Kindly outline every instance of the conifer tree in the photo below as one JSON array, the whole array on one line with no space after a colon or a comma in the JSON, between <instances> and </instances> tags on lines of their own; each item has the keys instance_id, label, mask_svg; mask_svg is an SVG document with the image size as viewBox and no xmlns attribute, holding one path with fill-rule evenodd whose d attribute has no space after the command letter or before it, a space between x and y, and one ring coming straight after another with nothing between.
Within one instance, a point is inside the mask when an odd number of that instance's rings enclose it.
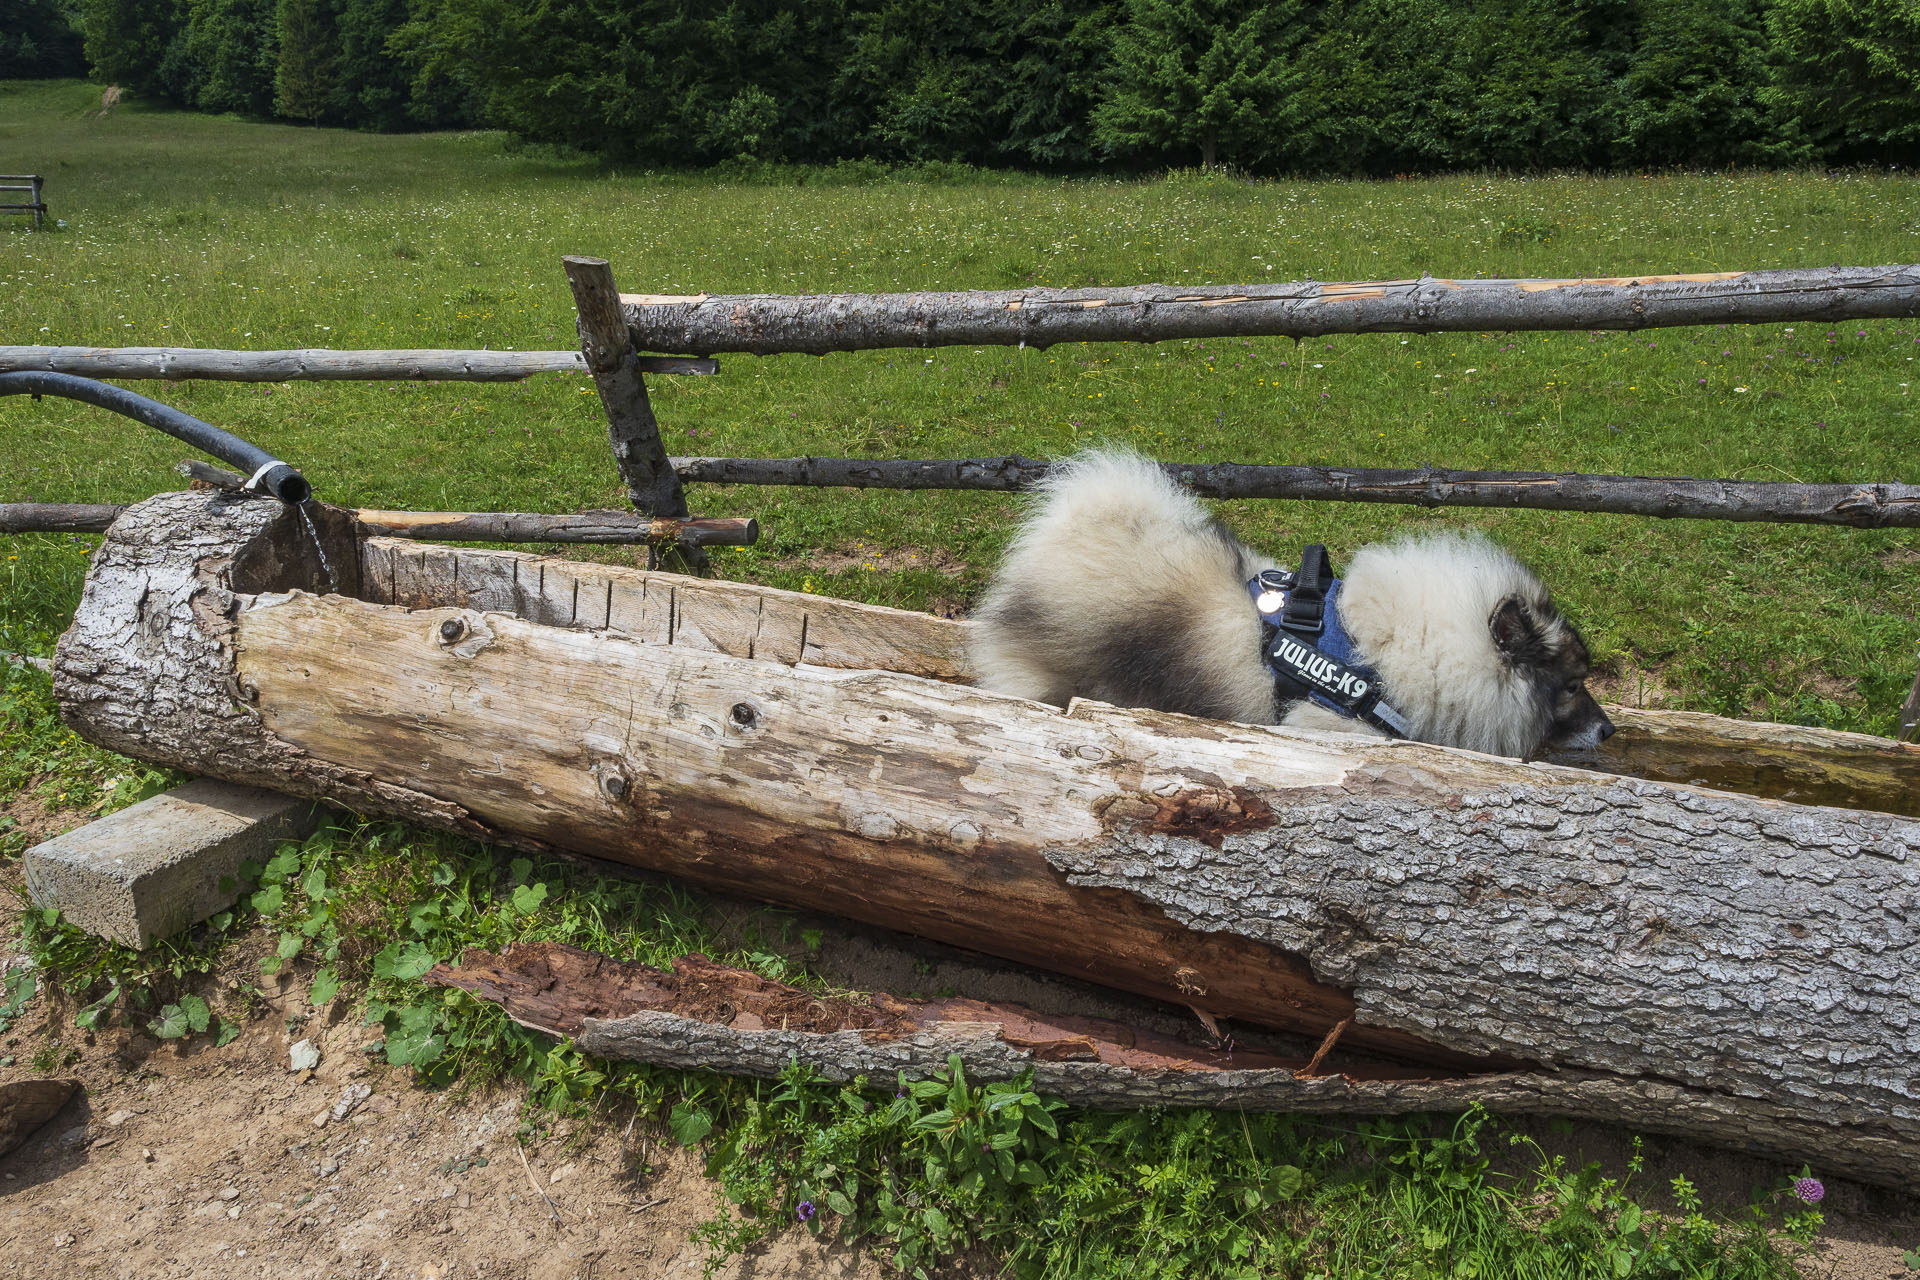
<instances>
[{"instance_id":1,"label":"conifer tree","mask_svg":"<svg viewBox=\"0 0 1920 1280\"><path fill-rule=\"evenodd\" d=\"M1213 169L1224 157L1245 165L1259 162L1274 136L1288 126L1289 99L1296 75L1289 56L1303 35L1298 2L1262 3L1257 0L1129 0L1124 20L1114 28L1109 89L1092 115L1096 139L1108 154L1198 151L1202 167Z\"/></svg>"},{"instance_id":2,"label":"conifer tree","mask_svg":"<svg viewBox=\"0 0 1920 1280\"><path fill-rule=\"evenodd\" d=\"M314 122L326 115L335 92L338 62L337 35L327 0L280 0L277 16L279 31L279 60L275 78L274 110L281 116Z\"/></svg>"},{"instance_id":3,"label":"conifer tree","mask_svg":"<svg viewBox=\"0 0 1920 1280\"><path fill-rule=\"evenodd\" d=\"M1795 114L1807 133L1833 154L1845 159L1894 158L1910 163L1920 161L1920 3L1915 0L1778 0L1768 15L1768 28L1779 67L1780 85L1774 99Z\"/></svg>"}]
</instances>

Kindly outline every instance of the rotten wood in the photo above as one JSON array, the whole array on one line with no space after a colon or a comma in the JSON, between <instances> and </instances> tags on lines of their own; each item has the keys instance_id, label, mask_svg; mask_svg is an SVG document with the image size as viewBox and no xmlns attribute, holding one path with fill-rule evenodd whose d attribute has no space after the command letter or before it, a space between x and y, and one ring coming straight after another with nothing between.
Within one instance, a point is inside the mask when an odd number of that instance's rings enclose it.
<instances>
[{"instance_id":1,"label":"rotten wood","mask_svg":"<svg viewBox=\"0 0 1920 1280\"><path fill-rule=\"evenodd\" d=\"M1818 484L1553 473L1347 468L1313 466L1167 463L1167 473L1202 497L1229 499L1256 498L1570 511L1755 522L1809 523L1864 527L1920 527L1920 486L1900 483ZM1027 489L1046 475L1050 463L1012 456L941 460L886 460L819 458L770 459L679 457L670 461L686 482L906 489L1009 491Z\"/></svg>"},{"instance_id":2,"label":"rotten wood","mask_svg":"<svg viewBox=\"0 0 1920 1280\"><path fill-rule=\"evenodd\" d=\"M544 373L587 373L586 361L580 351L523 351L414 349L376 350L300 349L261 351L154 347L0 346L0 372L53 371L97 378L275 382L316 380L509 382ZM642 372L681 375L710 375L719 372L716 360L653 356L638 358Z\"/></svg>"},{"instance_id":3,"label":"rotten wood","mask_svg":"<svg viewBox=\"0 0 1920 1280\"><path fill-rule=\"evenodd\" d=\"M629 511L603 510L564 514L497 512L487 513L394 511L362 508L349 513L371 534L410 539L452 542L531 542L565 544L606 544L675 543L687 547L734 547L754 545L759 532L754 518L652 518ZM119 505L67 504L0 504L0 533L47 532L104 532L127 508ZM232 491L239 476L197 463L187 474L215 488Z\"/></svg>"},{"instance_id":4,"label":"rotten wood","mask_svg":"<svg viewBox=\"0 0 1920 1280\"><path fill-rule=\"evenodd\" d=\"M1431 277L1356 283L1306 282L1198 287L1151 284L1118 289L1048 289L890 294L627 296L620 298L633 342L643 350L687 353L816 354L895 347L1013 344L1037 347L1072 341L1157 341L1230 336L1314 337L1332 333L1627 329L1710 323L1828 322L1920 316L1920 265L1803 269L1606 278L1457 280Z\"/></svg>"},{"instance_id":5,"label":"rotten wood","mask_svg":"<svg viewBox=\"0 0 1920 1280\"><path fill-rule=\"evenodd\" d=\"M689 514L681 481L667 456L640 369L638 353L626 330L611 269L605 259L569 256L562 259L576 305L578 331L587 368L592 375L609 422L611 444L620 474L635 507L648 516L682 518ZM686 569L703 573L709 568L704 553L694 546L683 553ZM659 566L650 552L650 565Z\"/></svg>"},{"instance_id":6,"label":"rotten wood","mask_svg":"<svg viewBox=\"0 0 1920 1280\"><path fill-rule=\"evenodd\" d=\"M84 599L56 657L56 693L68 723L92 741L134 756L521 846L590 852L722 889L864 920L1232 1017L1316 1035L1351 1016L1343 1045L1458 1070L1524 1062L1620 1077L1619 1105L1660 1096L1680 1124L1759 1107L1826 1129L1834 1146L1912 1130L1920 1121L1915 1035L1920 1034L1920 823L1890 815L1807 806L1437 748L1076 703L1064 710L889 671L838 672L802 661L836 609L810 596L779 603L770 593L627 572L628 633L598 603L569 572L550 584L535 557L422 548L405 603L375 603L408 576L396 543L357 544L345 513L313 510L323 558L298 513L211 493L166 494L127 512L95 553ZM331 564L338 592L311 595Z\"/></svg>"},{"instance_id":7,"label":"rotten wood","mask_svg":"<svg viewBox=\"0 0 1920 1280\"><path fill-rule=\"evenodd\" d=\"M1320 1075L1321 1053L1308 1063L1240 1050L1202 1048L1148 1034L1121 1022L1037 1013L1022 1006L961 999L910 1000L875 992L858 999L824 998L692 955L665 972L614 961L554 942L515 945L498 956L471 950L458 966L438 965L424 978L430 984L458 987L497 1004L522 1026L573 1039L584 1052L607 1059L774 1079L797 1059L828 1079L886 1089L901 1072L909 1079L929 1079L957 1055L974 1081L1009 1079L1031 1069L1036 1090L1080 1105L1107 1109L1173 1105L1333 1114L1448 1113L1477 1103L1499 1113L1564 1115L1632 1126L1641 1131L1679 1135L1786 1160L1811 1159L1822 1169L1908 1189L1920 1186L1920 1129L1908 1124L1852 1132L1840 1143L1831 1129L1776 1105L1580 1070L1455 1073L1350 1063Z\"/></svg>"}]
</instances>

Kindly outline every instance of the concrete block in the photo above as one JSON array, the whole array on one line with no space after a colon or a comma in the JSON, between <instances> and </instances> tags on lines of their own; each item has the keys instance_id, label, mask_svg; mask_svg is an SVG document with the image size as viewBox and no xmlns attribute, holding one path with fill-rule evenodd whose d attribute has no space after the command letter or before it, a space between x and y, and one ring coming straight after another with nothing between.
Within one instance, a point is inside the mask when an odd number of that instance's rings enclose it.
<instances>
[{"instance_id":1,"label":"concrete block","mask_svg":"<svg viewBox=\"0 0 1920 1280\"><path fill-rule=\"evenodd\" d=\"M25 879L35 904L59 908L68 922L90 933L140 949L202 920L234 902L239 868L248 858L264 864L281 841L302 838L315 825L316 803L257 788L206 779L198 779L28 849L24 859Z\"/></svg>"}]
</instances>

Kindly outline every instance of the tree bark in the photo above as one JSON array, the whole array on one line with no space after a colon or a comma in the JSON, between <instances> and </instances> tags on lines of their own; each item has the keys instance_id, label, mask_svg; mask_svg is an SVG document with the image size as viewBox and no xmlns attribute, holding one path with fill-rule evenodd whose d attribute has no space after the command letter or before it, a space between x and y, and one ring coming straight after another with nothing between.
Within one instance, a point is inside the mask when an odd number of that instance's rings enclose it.
<instances>
[{"instance_id":1,"label":"tree bark","mask_svg":"<svg viewBox=\"0 0 1920 1280\"><path fill-rule=\"evenodd\" d=\"M597 854L738 892L864 920L1315 1037L1351 1017L1342 1044L1456 1070L1534 1065L1617 1076L1634 1089L1669 1090L1677 1115L1711 1103L1800 1117L1840 1138L1920 1136L1920 823L1885 814L1821 808L1396 742L1245 726L1080 702L1062 710L938 681L965 673L947 623L789 593L500 553L357 541L346 514L320 510L312 528L278 505L189 492L132 507L97 549L83 601L58 652L56 690L69 723L92 741L142 758L520 845Z\"/></svg>"},{"instance_id":2,"label":"tree bark","mask_svg":"<svg viewBox=\"0 0 1920 1280\"><path fill-rule=\"evenodd\" d=\"M1786 1108L1679 1087L1665 1082L1574 1070L1453 1073L1346 1061L1332 1068L1228 1046L1196 1047L1117 1022L1037 1013L1022 1006L956 998L917 1001L875 992L856 1000L821 997L692 955L662 973L555 943L515 945L499 956L470 951L459 966L437 965L425 981L463 989L500 1005L520 1025L573 1040L585 1053L604 1058L773 1079L796 1060L839 1082L862 1077L883 1090L903 1071L909 1079L928 1079L957 1054L975 1081L1007 1079L1031 1069L1036 1090L1083 1106L1124 1109L1164 1105L1350 1115L1459 1111L1476 1102L1497 1113L1558 1115L1622 1124L1789 1160L1809 1160L1821 1170L1911 1189L1920 1184L1920 1135L1910 1128L1887 1132L1851 1130L1843 1146L1832 1129Z\"/></svg>"},{"instance_id":3,"label":"tree bark","mask_svg":"<svg viewBox=\"0 0 1920 1280\"><path fill-rule=\"evenodd\" d=\"M812 354L897 347L1015 344L1038 347L1073 341L1157 341L1234 336L1313 337L1331 333L1626 329L1709 323L1831 322L1920 315L1920 266L1802 269L1615 278L1454 280L1431 277L1358 283L1306 282L1223 286L1140 285L1126 288L814 295L622 295L632 340L641 350L684 353Z\"/></svg>"},{"instance_id":4,"label":"tree bark","mask_svg":"<svg viewBox=\"0 0 1920 1280\"><path fill-rule=\"evenodd\" d=\"M455 381L514 381L547 372L587 373L586 361L579 351L517 351L416 349L394 350L299 349L268 351L151 347L104 348L60 346L0 346L0 372L45 370L98 378L282 382L300 380ZM640 357L639 368L644 372L672 374L714 374L718 362L669 357Z\"/></svg>"},{"instance_id":5,"label":"tree bark","mask_svg":"<svg viewBox=\"0 0 1920 1280\"><path fill-rule=\"evenodd\" d=\"M1201 496L1221 499L1261 498L1575 511L1756 522L1813 523L1859 527L1920 527L1920 486L1899 483L1817 484L1555 473L1349 468L1218 463L1166 463L1166 472ZM878 460L806 457L778 459L687 457L670 460L687 482L904 489L1011 491L1028 488L1047 474L1049 462L1011 456L945 460Z\"/></svg>"},{"instance_id":6,"label":"tree bark","mask_svg":"<svg viewBox=\"0 0 1920 1280\"><path fill-rule=\"evenodd\" d=\"M95 533L105 531L126 508L120 504L4 503L0 505L0 533L8 534L34 532L73 533Z\"/></svg>"}]
</instances>

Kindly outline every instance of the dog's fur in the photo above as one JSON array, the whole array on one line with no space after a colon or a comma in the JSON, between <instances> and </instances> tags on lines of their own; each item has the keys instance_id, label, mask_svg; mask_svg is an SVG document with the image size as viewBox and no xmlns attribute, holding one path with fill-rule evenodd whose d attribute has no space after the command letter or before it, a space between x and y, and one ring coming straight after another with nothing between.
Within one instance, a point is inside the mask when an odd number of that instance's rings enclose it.
<instances>
[{"instance_id":1,"label":"dog's fur","mask_svg":"<svg viewBox=\"0 0 1920 1280\"><path fill-rule=\"evenodd\" d=\"M1073 696L1248 722L1365 733L1376 731L1307 701L1276 703L1274 681L1260 654L1261 624L1246 589L1247 580L1275 563L1245 546L1152 462L1118 451L1083 454L1051 472L977 612L972 661L985 688L1063 705ZM1556 611L1543 584L1513 557L1478 536L1436 535L1362 547L1349 564L1336 605L1359 658L1378 672L1388 701L1408 720L1414 739L1509 756L1530 756L1545 742L1574 747L1597 745L1613 728L1584 686L1590 656L1578 633Z\"/></svg>"}]
</instances>

